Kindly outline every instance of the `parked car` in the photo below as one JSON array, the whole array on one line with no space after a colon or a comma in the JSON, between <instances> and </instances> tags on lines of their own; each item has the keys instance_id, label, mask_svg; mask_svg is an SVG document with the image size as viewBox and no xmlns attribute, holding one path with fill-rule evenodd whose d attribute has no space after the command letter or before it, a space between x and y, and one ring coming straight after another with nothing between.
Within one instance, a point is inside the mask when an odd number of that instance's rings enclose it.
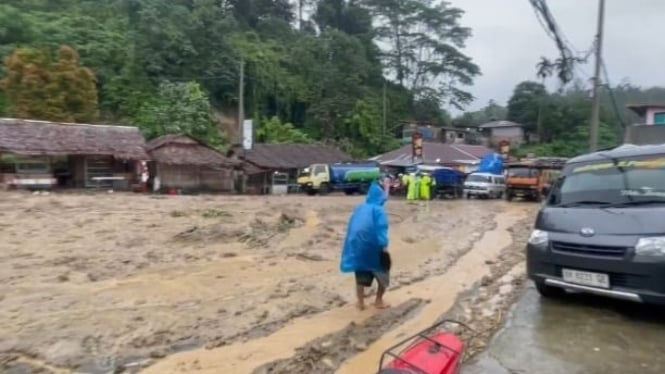
<instances>
[{"instance_id":1,"label":"parked car","mask_svg":"<svg viewBox=\"0 0 665 374\"><path fill-rule=\"evenodd\" d=\"M468 199L472 197L485 198L502 198L506 190L505 178L503 175L499 175L487 173L472 173L465 179L463 192L464 196Z\"/></svg>"},{"instance_id":2,"label":"parked car","mask_svg":"<svg viewBox=\"0 0 665 374\"><path fill-rule=\"evenodd\" d=\"M568 161L537 216L534 229L527 243L527 274L534 282L539 293L545 297L561 295L566 290L579 291L609 297L637 302L665 304L665 205L665 145L653 146L623 146L612 150L584 155Z\"/></svg>"}]
</instances>

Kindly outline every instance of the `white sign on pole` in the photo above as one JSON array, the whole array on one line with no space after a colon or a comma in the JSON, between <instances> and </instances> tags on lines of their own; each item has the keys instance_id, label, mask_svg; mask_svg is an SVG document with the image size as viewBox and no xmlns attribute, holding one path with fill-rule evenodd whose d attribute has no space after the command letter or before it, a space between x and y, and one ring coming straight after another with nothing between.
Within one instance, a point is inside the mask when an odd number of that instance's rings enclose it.
<instances>
[{"instance_id":1,"label":"white sign on pole","mask_svg":"<svg viewBox=\"0 0 665 374\"><path fill-rule=\"evenodd\" d=\"M253 141L253 120L249 119L243 121L243 149L248 150L252 149Z\"/></svg>"}]
</instances>

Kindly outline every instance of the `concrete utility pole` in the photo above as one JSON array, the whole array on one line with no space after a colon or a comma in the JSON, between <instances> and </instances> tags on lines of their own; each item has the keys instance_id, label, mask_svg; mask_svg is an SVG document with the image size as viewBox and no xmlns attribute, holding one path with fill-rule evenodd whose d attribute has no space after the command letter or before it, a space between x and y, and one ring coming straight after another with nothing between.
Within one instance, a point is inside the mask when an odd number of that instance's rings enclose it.
<instances>
[{"instance_id":1,"label":"concrete utility pole","mask_svg":"<svg viewBox=\"0 0 665 374\"><path fill-rule=\"evenodd\" d=\"M245 58L241 57L240 62L240 70L238 100L238 144L242 145L243 141L243 123L245 118L244 111L244 59Z\"/></svg>"},{"instance_id":2,"label":"concrete utility pole","mask_svg":"<svg viewBox=\"0 0 665 374\"><path fill-rule=\"evenodd\" d=\"M590 130L590 151L594 152L598 150L599 127L600 103L600 73L602 61L602 53L603 31L605 7L605 0L599 0L598 20L596 40L595 63L593 95L593 103Z\"/></svg>"}]
</instances>

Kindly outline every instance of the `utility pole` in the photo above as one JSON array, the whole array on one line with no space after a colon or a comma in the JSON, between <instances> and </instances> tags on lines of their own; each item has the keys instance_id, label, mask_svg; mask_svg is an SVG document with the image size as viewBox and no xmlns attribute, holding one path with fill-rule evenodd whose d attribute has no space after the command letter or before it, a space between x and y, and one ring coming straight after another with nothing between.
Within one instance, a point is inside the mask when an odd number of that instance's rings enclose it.
<instances>
[{"instance_id":1,"label":"utility pole","mask_svg":"<svg viewBox=\"0 0 665 374\"><path fill-rule=\"evenodd\" d=\"M244 112L244 57L240 57L240 70L238 98L238 144L242 145L243 141L243 125L245 117Z\"/></svg>"},{"instance_id":2,"label":"utility pole","mask_svg":"<svg viewBox=\"0 0 665 374\"><path fill-rule=\"evenodd\" d=\"M598 150L599 127L600 105L600 74L602 59L603 25L604 27L605 0L599 0L598 21L595 50L596 48L593 94L593 102L590 133L590 152L594 152Z\"/></svg>"},{"instance_id":3,"label":"utility pole","mask_svg":"<svg viewBox=\"0 0 665 374\"><path fill-rule=\"evenodd\" d=\"M384 80L383 89L383 105L382 120L382 124L383 134L386 135L387 117L387 109L386 88L386 83Z\"/></svg>"}]
</instances>

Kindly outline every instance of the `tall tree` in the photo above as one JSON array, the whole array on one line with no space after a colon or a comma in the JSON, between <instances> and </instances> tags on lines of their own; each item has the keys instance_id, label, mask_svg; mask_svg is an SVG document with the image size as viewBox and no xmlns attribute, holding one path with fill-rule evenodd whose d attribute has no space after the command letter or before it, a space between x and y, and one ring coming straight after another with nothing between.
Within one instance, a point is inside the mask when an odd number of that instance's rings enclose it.
<instances>
[{"instance_id":1,"label":"tall tree","mask_svg":"<svg viewBox=\"0 0 665 374\"><path fill-rule=\"evenodd\" d=\"M474 77L480 74L480 68L459 50L464 47L466 39L471 36L471 30L458 24L464 11L451 6L447 1L421 0L368 0L381 26L377 29L379 40L388 43L390 47L385 54L387 67L395 76L400 85L412 89L416 95L435 97L461 109L465 105L472 101L472 95L460 88L460 86L471 85Z\"/></svg>"},{"instance_id":2,"label":"tall tree","mask_svg":"<svg viewBox=\"0 0 665 374\"><path fill-rule=\"evenodd\" d=\"M194 82L182 83L162 82L159 87L158 96L147 102L142 106L136 119L137 123L147 138L151 139L167 134L185 134L213 146L220 146L224 143L219 127L215 122L209 100L205 92L201 89L200 85Z\"/></svg>"},{"instance_id":3,"label":"tall tree","mask_svg":"<svg viewBox=\"0 0 665 374\"><path fill-rule=\"evenodd\" d=\"M22 118L33 118L56 121L79 122L91 122L97 119L98 113L98 101L95 77L92 71L80 65L78 53L72 47L64 46L59 49L57 60L53 60L50 51L25 48L16 50L5 62L5 78L0 82L0 86L4 91L8 101L11 115Z\"/></svg>"},{"instance_id":4,"label":"tall tree","mask_svg":"<svg viewBox=\"0 0 665 374\"><path fill-rule=\"evenodd\" d=\"M540 106L548 95L546 88L543 84L529 81L525 81L516 86L508 103L508 108L507 119L523 125L526 132L531 133L535 133L537 129L537 125Z\"/></svg>"}]
</instances>

